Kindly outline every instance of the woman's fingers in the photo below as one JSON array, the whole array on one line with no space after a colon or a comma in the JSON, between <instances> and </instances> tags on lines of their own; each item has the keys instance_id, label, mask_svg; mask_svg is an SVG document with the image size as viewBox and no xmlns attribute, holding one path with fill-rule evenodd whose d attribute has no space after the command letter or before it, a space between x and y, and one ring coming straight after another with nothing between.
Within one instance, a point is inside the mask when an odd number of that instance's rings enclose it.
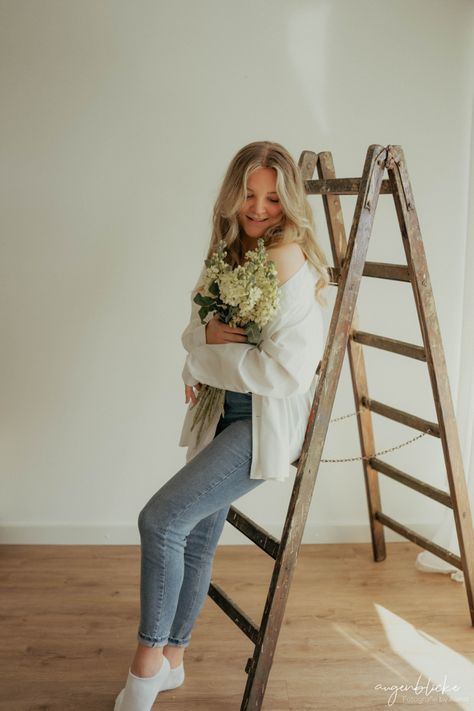
<instances>
[{"instance_id":1,"label":"woman's fingers","mask_svg":"<svg viewBox=\"0 0 474 711\"><path fill-rule=\"evenodd\" d=\"M197 383L197 384L193 386L185 385L185 403L187 404L190 400L194 405L197 401L197 397L194 391L194 389L198 390L199 391L201 389L202 385L201 383Z\"/></svg>"},{"instance_id":2,"label":"woman's fingers","mask_svg":"<svg viewBox=\"0 0 474 711\"><path fill-rule=\"evenodd\" d=\"M227 334L226 339L227 343L247 343L247 336L241 336L240 333L236 333L235 335L231 334Z\"/></svg>"},{"instance_id":3,"label":"woman's fingers","mask_svg":"<svg viewBox=\"0 0 474 711\"><path fill-rule=\"evenodd\" d=\"M241 334L245 335L247 330L241 327L231 327L227 325L226 326L224 330L227 332L237 334Z\"/></svg>"},{"instance_id":4,"label":"woman's fingers","mask_svg":"<svg viewBox=\"0 0 474 711\"><path fill-rule=\"evenodd\" d=\"M208 321L206 328L206 343L211 345L216 344L222 344L235 342L244 343L248 342L248 340L245 327L232 327L222 321L215 316Z\"/></svg>"},{"instance_id":5,"label":"woman's fingers","mask_svg":"<svg viewBox=\"0 0 474 711\"><path fill-rule=\"evenodd\" d=\"M239 327L230 327L227 324L223 330L223 338L228 341L233 342L247 342L247 338L246 329Z\"/></svg>"}]
</instances>

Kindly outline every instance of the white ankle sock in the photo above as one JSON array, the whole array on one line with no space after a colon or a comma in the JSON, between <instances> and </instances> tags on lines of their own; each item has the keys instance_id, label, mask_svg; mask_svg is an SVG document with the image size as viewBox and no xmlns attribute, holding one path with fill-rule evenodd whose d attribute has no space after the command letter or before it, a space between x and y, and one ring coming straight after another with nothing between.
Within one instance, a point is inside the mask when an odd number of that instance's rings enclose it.
<instances>
[{"instance_id":1,"label":"white ankle sock","mask_svg":"<svg viewBox=\"0 0 474 711\"><path fill-rule=\"evenodd\" d=\"M126 685L119 694L116 699L114 711L150 711L158 694L162 689L164 684L168 678L170 670L170 664L167 658L163 655L163 663L158 673L152 677L140 677L136 676L129 670Z\"/></svg>"},{"instance_id":2,"label":"white ankle sock","mask_svg":"<svg viewBox=\"0 0 474 711\"><path fill-rule=\"evenodd\" d=\"M160 691L164 691L177 688L183 684L185 677L184 666L182 662L180 665L174 668L171 668L169 675L164 685Z\"/></svg>"}]
</instances>

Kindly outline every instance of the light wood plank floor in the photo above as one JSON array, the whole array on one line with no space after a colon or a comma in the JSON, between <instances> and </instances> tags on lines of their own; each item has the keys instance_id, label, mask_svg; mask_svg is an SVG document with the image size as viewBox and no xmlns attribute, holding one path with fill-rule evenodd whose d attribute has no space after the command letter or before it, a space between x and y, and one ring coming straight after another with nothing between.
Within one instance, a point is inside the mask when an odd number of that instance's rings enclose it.
<instances>
[{"instance_id":1,"label":"light wood plank floor","mask_svg":"<svg viewBox=\"0 0 474 711\"><path fill-rule=\"evenodd\" d=\"M409 542L387 544L388 556L384 562L373 563L370 544L336 544L302 546L263 707L264 711L409 709L416 705L425 709L474 710L474 630L470 622L464 584L452 582L449 576L421 573L413 567L418 548ZM5 711L112 711L114 698L123 685L135 645L139 605L139 546L40 546L0 545L0 632L0 710ZM161 694L155 708L172 711L239 711L246 678L244 667L254 648L209 597L201 611L185 661L187 677L184 687ZM217 548L213 578L258 622L262 611L273 562L253 546L229 546ZM445 685L462 687L457 691L434 691L435 684L442 684L446 676ZM384 690L378 687L417 686L425 690Z\"/></svg>"}]
</instances>

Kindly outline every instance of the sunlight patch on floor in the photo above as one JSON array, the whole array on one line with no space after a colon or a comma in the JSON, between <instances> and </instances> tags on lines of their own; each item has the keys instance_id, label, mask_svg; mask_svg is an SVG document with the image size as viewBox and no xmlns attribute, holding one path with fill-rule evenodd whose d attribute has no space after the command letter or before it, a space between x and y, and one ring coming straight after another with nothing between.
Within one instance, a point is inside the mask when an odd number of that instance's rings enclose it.
<instances>
[{"instance_id":1,"label":"sunlight patch on floor","mask_svg":"<svg viewBox=\"0 0 474 711\"><path fill-rule=\"evenodd\" d=\"M382 624L391 649L421 675L416 679L407 679L405 683L414 687L407 691L411 699L429 699L434 703L441 703L449 699L457 703L464 711L472 711L474 704L474 665L470 660L422 630L416 627L382 606L375 604L375 608Z\"/></svg>"},{"instance_id":2,"label":"sunlight patch on floor","mask_svg":"<svg viewBox=\"0 0 474 711\"><path fill-rule=\"evenodd\" d=\"M395 708L399 705L423 704L426 709L446 703L454 703L463 711L474 711L474 664L464 656L380 605L374 604L375 608L386 636L387 645L385 650L373 639L363 635L363 628L350 624L333 623L333 627L342 636L386 670L379 678L375 677L373 688L374 693L381 694L387 706ZM412 669L413 673L407 673L407 665Z\"/></svg>"}]
</instances>

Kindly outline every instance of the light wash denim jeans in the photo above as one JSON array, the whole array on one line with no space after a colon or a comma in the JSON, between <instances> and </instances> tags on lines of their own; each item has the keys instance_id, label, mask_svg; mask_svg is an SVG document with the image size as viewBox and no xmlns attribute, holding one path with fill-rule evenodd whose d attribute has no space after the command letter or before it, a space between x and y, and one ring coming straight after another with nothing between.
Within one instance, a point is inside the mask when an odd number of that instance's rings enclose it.
<instances>
[{"instance_id":1,"label":"light wash denim jeans","mask_svg":"<svg viewBox=\"0 0 474 711\"><path fill-rule=\"evenodd\" d=\"M251 394L226 391L224 416L220 418L214 439L158 490L139 513L138 523L141 539L141 579L140 590L141 610L137 639L143 645L153 647L168 645L187 647L196 618L206 599L211 578L213 557L232 502L265 481L249 478L252 453Z\"/></svg>"}]
</instances>

